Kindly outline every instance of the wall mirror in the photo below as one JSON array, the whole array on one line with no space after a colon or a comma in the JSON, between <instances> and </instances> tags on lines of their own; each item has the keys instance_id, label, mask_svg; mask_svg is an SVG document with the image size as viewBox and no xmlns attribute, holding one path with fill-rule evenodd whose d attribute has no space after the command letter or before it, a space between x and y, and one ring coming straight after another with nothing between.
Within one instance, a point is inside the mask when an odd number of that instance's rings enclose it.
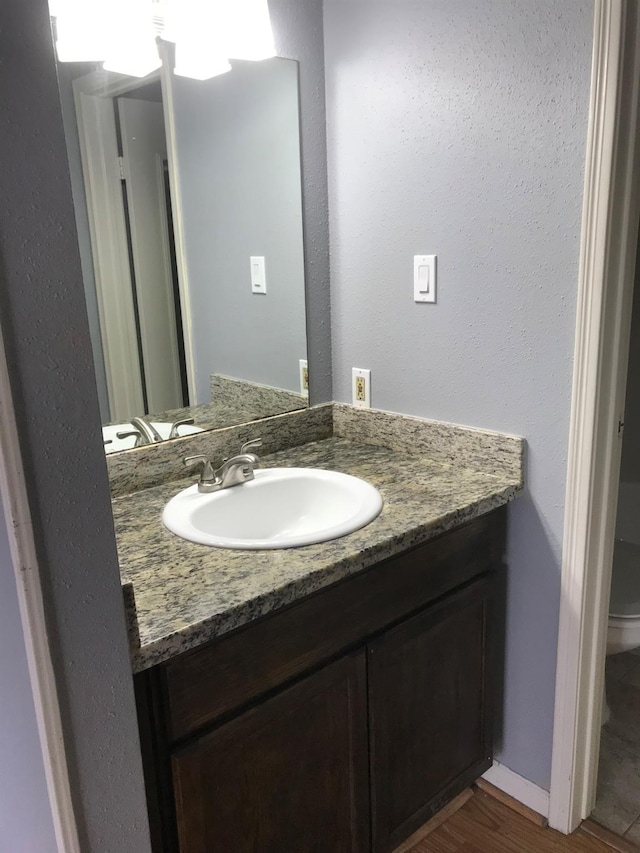
<instances>
[{"instance_id":1,"label":"wall mirror","mask_svg":"<svg viewBox=\"0 0 640 853\"><path fill-rule=\"evenodd\" d=\"M230 70L204 81L175 75L172 47L163 45L161 68L143 79L107 71L96 63L58 62L58 74L106 451L126 450L158 437L165 439L205 429L215 429L306 407L308 389L297 62L275 57L256 62L232 60ZM152 435L142 435L150 423Z\"/></svg>"}]
</instances>

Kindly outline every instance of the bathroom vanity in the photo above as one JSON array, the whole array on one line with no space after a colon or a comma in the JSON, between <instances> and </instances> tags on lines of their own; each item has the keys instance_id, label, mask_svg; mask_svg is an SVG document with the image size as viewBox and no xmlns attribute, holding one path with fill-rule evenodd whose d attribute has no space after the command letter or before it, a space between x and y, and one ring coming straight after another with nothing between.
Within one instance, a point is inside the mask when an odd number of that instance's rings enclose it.
<instances>
[{"instance_id":1,"label":"bathroom vanity","mask_svg":"<svg viewBox=\"0 0 640 853\"><path fill-rule=\"evenodd\" d=\"M227 636L135 676L156 850L280 853L287 850L361 853L391 850L491 765L498 593L505 513L501 509L388 560Z\"/></svg>"},{"instance_id":2,"label":"bathroom vanity","mask_svg":"<svg viewBox=\"0 0 640 853\"><path fill-rule=\"evenodd\" d=\"M333 541L290 550L236 551L205 547L176 537L159 524L162 507L186 482L171 482L115 498L114 511L123 580L132 584L135 600L128 613L142 747L154 850L187 853L390 852L491 765L500 649L502 571L507 503L521 491L521 440L471 431L465 436L435 424L423 435L426 422L379 413L355 414L347 407L327 407L324 416L313 410L281 418L316 419L308 443L282 447L264 457L264 465L322 467L363 477L378 487L384 499L383 513L366 527ZM268 420L260 423L263 440L275 447ZM326 418L327 433L318 427L317 418Z\"/></svg>"}]
</instances>

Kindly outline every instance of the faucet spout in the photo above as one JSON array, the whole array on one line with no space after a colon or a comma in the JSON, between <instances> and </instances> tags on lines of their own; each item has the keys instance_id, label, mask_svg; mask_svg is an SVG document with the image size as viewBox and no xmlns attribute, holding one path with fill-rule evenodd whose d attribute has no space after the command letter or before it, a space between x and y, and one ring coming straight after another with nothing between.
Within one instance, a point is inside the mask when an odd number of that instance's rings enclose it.
<instances>
[{"instance_id":1,"label":"faucet spout","mask_svg":"<svg viewBox=\"0 0 640 853\"><path fill-rule=\"evenodd\" d=\"M260 446L261 440L257 439L242 445L240 453L224 461L222 465L215 471L209 459L203 455L188 457L183 460L186 466L197 464L202 464L201 476L197 485L198 491L202 493L211 493L248 482L255 478L254 470L260 467L260 460L254 453L248 452L250 448Z\"/></svg>"},{"instance_id":2,"label":"faucet spout","mask_svg":"<svg viewBox=\"0 0 640 853\"><path fill-rule=\"evenodd\" d=\"M222 489L247 482L254 479L254 469L259 466L256 455L249 453L241 453L225 461L215 473L215 479L219 484L219 488Z\"/></svg>"},{"instance_id":3,"label":"faucet spout","mask_svg":"<svg viewBox=\"0 0 640 853\"><path fill-rule=\"evenodd\" d=\"M135 417L130 420L131 423L144 439L144 443L151 444L163 441L162 437L152 424L141 417Z\"/></svg>"}]
</instances>

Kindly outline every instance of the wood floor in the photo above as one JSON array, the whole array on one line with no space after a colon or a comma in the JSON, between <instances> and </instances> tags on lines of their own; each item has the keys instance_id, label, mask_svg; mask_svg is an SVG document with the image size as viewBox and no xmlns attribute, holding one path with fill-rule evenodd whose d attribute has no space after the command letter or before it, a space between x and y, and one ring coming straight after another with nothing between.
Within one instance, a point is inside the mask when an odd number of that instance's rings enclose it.
<instances>
[{"instance_id":1,"label":"wood floor","mask_svg":"<svg viewBox=\"0 0 640 853\"><path fill-rule=\"evenodd\" d=\"M538 825L482 791L475 790L462 806L439 825L433 823L429 832L429 824L424 828L429 833L412 846L398 848L407 853L612 853L613 848L581 829L568 837L548 828Z\"/></svg>"}]
</instances>

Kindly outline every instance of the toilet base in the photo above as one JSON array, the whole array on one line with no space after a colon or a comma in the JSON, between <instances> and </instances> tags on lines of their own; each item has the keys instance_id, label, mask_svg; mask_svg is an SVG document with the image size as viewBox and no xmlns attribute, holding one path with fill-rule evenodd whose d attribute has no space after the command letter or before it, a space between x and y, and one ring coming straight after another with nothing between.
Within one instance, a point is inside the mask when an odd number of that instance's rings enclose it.
<instances>
[{"instance_id":1,"label":"toilet base","mask_svg":"<svg viewBox=\"0 0 640 853\"><path fill-rule=\"evenodd\" d=\"M629 616L623 617L610 615L608 621L606 656L608 656L630 651L640 647L640 616ZM610 721L611 712L607 699L606 685L603 692L601 725L604 725Z\"/></svg>"},{"instance_id":2,"label":"toilet base","mask_svg":"<svg viewBox=\"0 0 640 853\"><path fill-rule=\"evenodd\" d=\"M610 615L608 622L607 643L606 654L611 655L629 651L640 646L640 616L618 616Z\"/></svg>"},{"instance_id":3,"label":"toilet base","mask_svg":"<svg viewBox=\"0 0 640 853\"><path fill-rule=\"evenodd\" d=\"M602 706L602 712L601 725L604 726L609 722L611 715L610 707L607 698L606 685L603 691Z\"/></svg>"}]
</instances>

